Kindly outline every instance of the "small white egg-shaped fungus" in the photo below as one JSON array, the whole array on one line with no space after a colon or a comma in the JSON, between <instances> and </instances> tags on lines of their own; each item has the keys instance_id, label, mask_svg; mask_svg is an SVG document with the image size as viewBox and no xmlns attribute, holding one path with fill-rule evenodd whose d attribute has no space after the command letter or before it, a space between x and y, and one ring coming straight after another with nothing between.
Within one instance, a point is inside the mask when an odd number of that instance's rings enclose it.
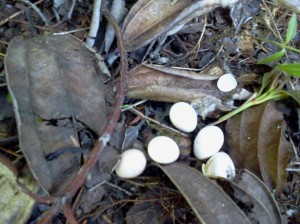
<instances>
[{"instance_id":1,"label":"small white egg-shaped fungus","mask_svg":"<svg viewBox=\"0 0 300 224\"><path fill-rule=\"evenodd\" d=\"M171 121L174 126L178 129L184 132L190 132L194 131L197 125L197 114L193 107L189 104L185 102L178 102L173 105L170 110L169 115Z\"/></svg>"},{"instance_id":2,"label":"small white egg-shaped fungus","mask_svg":"<svg viewBox=\"0 0 300 224\"><path fill-rule=\"evenodd\" d=\"M209 158L220 150L224 142L224 136L223 132L219 127L215 126L206 126L200 130L195 139L194 142L193 148L194 154L198 159L203 160Z\"/></svg>"},{"instance_id":3,"label":"small white egg-shaped fungus","mask_svg":"<svg viewBox=\"0 0 300 224\"><path fill-rule=\"evenodd\" d=\"M148 153L151 159L156 162L162 164L168 164L173 162L177 160L179 156L180 152L179 148L175 141L172 139L168 137L164 136L159 136L154 138L149 142L148 147Z\"/></svg>"},{"instance_id":4,"label":"small white egg-shaped fungus","mask_svg":"<svg viewBox=\"0 0 300 224\"><path fill-rule=\"evenodd\" d=\"M229 92L237 87L237 82L235 78L232 74L228 73L223 75L218 79L217 83L217 87L218 87L220 91L225 92Z\"/></svg>"},{"instance_id":5,"label":"small white egg-shaped fungus","mask_svg":"<svg viewBox=\"0 0 300 224\"><path fill-rule=\"evenodd\" d=\"M233 162L229 155L223 152L219 152L215 154L207 161L207 163L202 165L202 171L204 175L209 177L216 178L220 177L223 178L231 180L235 177L236 172L235 171L235 167Z\"/></svg>"},{"instance_id":6,"label":"small white egg-shaped fungus","mask_svg":"<svg viewBox=\"0 0 300 224\"><path fill-rule=\"evenodd\" d=\"M120 162L119 163L115 170L118 176L122 178L133 178L138 176L145 170L147 162L146 158L144 154L141 150L135 149L128 149L121 154Z\"/></svg>"}]
</instances>

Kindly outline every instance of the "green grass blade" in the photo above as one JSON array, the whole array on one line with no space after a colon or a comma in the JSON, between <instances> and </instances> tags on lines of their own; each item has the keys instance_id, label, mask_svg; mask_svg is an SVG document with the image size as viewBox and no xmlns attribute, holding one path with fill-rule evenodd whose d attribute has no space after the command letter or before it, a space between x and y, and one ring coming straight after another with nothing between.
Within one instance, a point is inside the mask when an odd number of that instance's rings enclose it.
<instances>
[{"instance_id":1,"label":"green grass blade","mask_svg":"<svg viewBox=\"0 0 300 224\"><path fill-rule=\"evenodd\" d=\"M266 58L259 61L258 60L258 64L267 64L267 63L275 61L281 59L284 55L286 51L287 50L283 49L278 52Z\"/></svg>"},{"instance_id":2,"label":"green grass blade","mask_svg":"<svg viewBox=\"0 0 300 224\"><path fill-rule=\"evenodd\" d=\"M295 35L297 31L297 18L295 13L294 12L289 22L286 35L285 41L284 43L286 44L290 42L293 38Z\"/></svg>"},{"instance_id":3,"label":"green grass blade","mask_svg":"<svg viewBox=\"0 0 300 224\"><path fill-rule=\"evenodd\" d=\"M290 75L297 77L300 77L300 63L296 63L294 64L279 64L278 63L277 68L280 70L289 74Z\"/></svg>"},{"instance_id":4,"label":"green grass blade","mask_svg":"<svg viewBox=\"0 0 300 224\"><path fill-rule=\"evenodd\" d=\"M257 95L261 95L265 89L267 85L268 86L271 82L273 78L275 69L274 71L273 69L271 72L267 73L264 74L261 87L260 86L259 94Z\"/></svg>"}]
</instances>

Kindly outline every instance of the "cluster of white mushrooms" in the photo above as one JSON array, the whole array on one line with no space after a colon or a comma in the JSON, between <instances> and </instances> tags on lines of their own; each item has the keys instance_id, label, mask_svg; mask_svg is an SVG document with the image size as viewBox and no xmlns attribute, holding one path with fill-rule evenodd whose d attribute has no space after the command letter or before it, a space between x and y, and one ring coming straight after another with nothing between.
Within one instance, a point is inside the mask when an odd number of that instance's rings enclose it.
<instances>
[{"instance_id":1,"label":"cluster of white mushrooms","mask_svg":"<svg viewBox=\"0 0 300 224\"><path fill-rule=\"evenodd\" d=\"M202 165L202 171L204 175L213 178L220 178L233 179L235 175L235 169L234 164L229 155L224 152L219 152L223 145L224 141L224 135L222 130L216 126L209 125L200 130L194 139L193 150L195 157L200 160L204 160L208 159L207 163ZM161 164L169 164L174 162L179 158L180 150L176 142L172 139L166 136L157 136L149 142L147 149L149 157L154 161ZM133 178L138 176L145 170L147 163L146 155L140 149L128 149L122 153L119 163L115 170L118 176L125 178ZM191 105L185 102L177 102L171 108L169 114L170 119L173 125L182 132L191 133L197 128L197 113ZM217 86L221 92L228 92L236 88L237 84L235 77L231 74L225 74L218 79Z\"/></svg>"}]
</instances>

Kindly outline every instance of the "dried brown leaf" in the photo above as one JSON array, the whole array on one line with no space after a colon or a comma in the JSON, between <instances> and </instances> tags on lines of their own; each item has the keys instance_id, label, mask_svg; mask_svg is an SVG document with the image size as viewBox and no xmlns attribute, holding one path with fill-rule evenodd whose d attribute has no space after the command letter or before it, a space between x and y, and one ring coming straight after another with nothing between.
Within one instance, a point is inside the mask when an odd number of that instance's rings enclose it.
<instances>
[{"instance_id":1,"label":"dried brown leaf","mask_svg":"<svg viewBox=\"0 0 300 224\"><path fill-rule=\"evenodd\" d=\"M274 102L272 101L267 102L267 103L248 109L241 114L227 121L226 132L228 136L227 142L230 148L229 153L232 157L238 168L244 167L252 172L257 176L261 177L267 186L271 189L276 189L278 194L281 192L286 182L286 169L291 153L289 149L292 145L285 138L284 133L286 126L281 113L274 108ZM241 121L239 121L239 116L241 116ZM239 137L235 136L239 133Z\"/></svg>"},{"instance_id":2,"label":"dried brown leaf","mask_svg":"<svg viewBox=\"0 0 300 224\"><path fill-rule=\"evenodd\" d=\"M111 90L103 85L104 77L98 76L94 68L94 55L78 40L69 36L41 36L26 40L19 38L13 39L8 48L5 62L6 68L6 76L17 119L21 148L34 175L41 187L51 193L58 193L63 187L77 172L81 166L79 153L66 153L50 161L46 160L45 156L60 149L74 146L71 136L78 140L77 129L90 129L97 133L103 128L109 111L105 104L106 94Z\"/></svg>"},{"instance_id":3,"label":"dried brown leaf","mask_svg":"<svg viewBox=\"0 0 300 224\"><path fill-rule=\"evenodd\" d=\"M249 171L245 170L234 179L235 183L242 189L243 189L249 193L265 207L270 215L272 220L272 223L277 224L278 224L282 223L282 219L281 214L275 199L274 198L268 188L259 178ZM266 222L261 222L264 223Z\"/></svg>"},{"instance_id":4,"label":"dried brown leaf","mask_svg":"<svg viewBox=\"0 0 300 224\"><path fill-rule=\"evenodd\" d=\"M123 25L123 29L125 44L128 51L132 51L148 44L152 41L172 30L181 25L196 17L209 12L217 7L221 6L225 7L234 3L236 0L229 1L213 0L207 1L177 0L175 4L171 4L171 1L159 0L139 0L131 9L126 18Z\"/></svg>"},{"instance_id":5,"label":"dried brown leaf","mask_svg":"<svg viewBox=\"0 0 300 224\"><path fill-rule=\"evenodd\" d=\"M209 109L209 111L204 113L206 116L209 112L211 113L217 110L223 111L227 111L233 108L223 103L221 99L222 96L216 85L216 80L198 80L180 76L180 72L178 69L164 68L161 66L150 66L140 65L130 71L127 83L127 96L130 98L144 99L167 102L175 102L182 101L193 102L197 106L197 100L201 101L203 108ZM209 72L213 71L219 73L219 68L214 70L210 70ZM200 74L199 77L207 77L203 74ZM193 77L197 75L194 73Z\"/></svg>"},{"instance_id":6,"label":"dried brown leaf","mask_svg":"<svg viewBox=\"0 0 300 224\"><path fill-rule=\"evenodd\" d=\"M284 120L281 125L281 130L280 141L278 149L278 163L277 161L278 173L276 187L276 193L281 193L287 181L287 173L286 168L292 155L291 154L291 149L290 151L291 146L290 142L287 141L285 135L285 131L287 127L286 123Z\"/></svg>"},{"instance_id":7,"label":"dried brown leaf","mask_svg":"<svg viewBox=\"0 0 300 224\"><path fill-rule=\"evenodd\" d=\"M241 157L242 156L244 160L244 167L252 172L257 176L261 176L260 171L259 162L258 158L257 143L259 135L259 129L260 121L264 108L264 104L262 104L257 106L250 108L242 113L240 129L239 142L240 140L240 149L242 153Z\"/></svg>"},{"instance_id":8,"label":"dried brown leaf","mask_svg":"<svg viewBox=\"0 0 300 224\"><path fill-rule=\"evenodd\" d=\"M194 212L199 221L203 223L250 223L249 219L221 188L213 181L204 176L203 174L191 167L183 164L178 163L174 163L166 166L160 166L164 172L170 179L177 188L188 203Z\"/></svg>"},{"instance_id":9,"label":"dried brown leaf","mask_svg":"<svg viewBox=\"0 0 300 224\"><path fill-rule=\"evenodd\" d=\"M233 182L230 182L231 192L230 194L234 201L237 201L237 204L239 204L251 222L252 223L256 223L273 224L271 215L270 214L263 204L261 203L259 199L258 199L244 188L243 186L239 186L239 185Z\"/></svg>"},{"instance_id":10,"label":"dried brown leaf","mask_svg":"<svg viewBox=\"0 0 300 224\"><path fill-rule=\"evenodd\" d=\"M229 154L233 161L236 168L236 169L240 169L244 167L244 158L242 155L241 157L242 153L240 146L240 140L239 136L240 134L241 114L239 114L235 116L227 121L226 126L226 137L225 139L227 143L230 147Z\"/></svg>"},{"instance_id":11,"label":"dried brown leaf","mask_svg":"<svg viewBox=\"0 0 300 224\"><path fill-rule=\"evenodd\" d=\"M176 4L172 5L170 1L160 0L139 0L132 8L128 14L124 22L123 27L124 39L127 50L130 51L134 50L141 46L149 43L163 33L169 31L165 29L170 22L186 7L192 3L192 0L179 0Z\"/></svg>"},{"instance_id":12,"label":"dried brown leaf","mask_svg":"<svg viewBox=\"0 0 300 224\"><path fill-rule=\"evenodd\" d=\"M283 172L278 170L278 163L279 149L281 134L281 125L283 121L283 117L282 113L278 111L274 108L275 102L269 101L266 105L263 113L261 117L259 130L258 147L258 152L259 164L262 176L265 183L270 189L274 189L276 187L278 175L278 172Z\"/></svg>"}]
</instances>

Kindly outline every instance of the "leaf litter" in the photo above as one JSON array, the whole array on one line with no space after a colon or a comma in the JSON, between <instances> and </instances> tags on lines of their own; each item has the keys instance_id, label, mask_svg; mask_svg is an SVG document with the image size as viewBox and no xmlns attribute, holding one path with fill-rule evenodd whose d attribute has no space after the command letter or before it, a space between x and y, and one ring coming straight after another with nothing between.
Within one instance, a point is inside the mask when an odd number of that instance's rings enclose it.
<instances>
[{"instance_id":1,"label":"leaf litter","mask_svg":"<svg viewBox=\"0 0 300 224\"><path fill-rule=\"evenodd\" d=\"M267 51L253 36L273 37L275 28L272 23L264 24L262 8L266 10L266 4L251 4L247 1L240 1L230 10L219 7L222 1L213 1L211 6L206 6L209 1L148 1L138 0L124 3L130 10L122 24L130 68L127 85L127 98L124 107L138 104L137 98L143 100L143 105L124 112L111 141L100 157L78 194L73 206L76 219L81 222L96 220L111 223L159 223L168 222L189 223L208 222L229 223L238 219L242 222L285 223L297 219L297 198L295 194L299 178L295 172L287 172L287 169L297 169L299 140L299 119L295 114L299 113L299 104L287 104L293 116L277 111L274 102L265 103L248 109L219 125L225 130L226 143L221 150L227 152L233 160L239 175L232 181L209 179L198 171L204 161L197 161L191 152L192 141L199 130L228 111L238 107L241 103L232 96L245 91L254 92L269 79L264 79L262 84L257 78L270 71L270 67L259 67L254 64L261 58L262 51ZM111 81L98 77L100 69L94 69L98 56L93 52L88 52L77 40L49 36L50 47L46 48L44 55L39 56L47 42L31 49L27 46L20 49L25 56L12 60L5 44L0 43L0 50L8 55L6 67L8 76L6 85L17 99L13 98L17 115L23 111L33 110L35 115L28 120L17 120L18 125L29 122L30 126L19 132L20 147L39 185L53 196L59 195L66 183L64 175L76 174L84 162L90 147L97 139L97 134L107 119L105 110L113 103L112 97L105 97L105 104L99 105L103 83L108 83L105 93L112 91ZM178 162L159 168L150 162L144 174L132 180L118 178L113 171L119 159L118 155L123 148L138 147L144 151L149 141L156 135L166 135L172 137L180 146L181 154ZM170 103L179 101L191 102L197 109L199 120L196 130L188 135L172 131L172 125L168 117ZM100 47L108 22L102 19L96 48L109 66L109 73L117 74L120 69L115 42L112 42L109 54L107 44ZM6 31L0 41L10 41L12 31L27 37L35 37L34 32L26 25L31 24L34 30L42 31L39 16L32 12L33 20L24 24L11 21L19 30L13 28L11 24L5 24ZM240 81L238 87L231 93L221 93L216 86L217 77L226 73L232 73L239 79L245 74L254 74L253 78L244 82ZM62 89L60 96L67 96L68 102L76 95L75 103L56 103L48 105L47 97ZM299 85L293 77L285 86L289 94L299 102ZM92 12L92 6L80 2L74 5L75 14L87 19L86 12ZM49 179L42 173L52 169L49 163L58 163L57 169L63 165L70 166L63 172L50 174L54 177ZM283 28L283 35L289 16L279 18L276 10L283 11L279 6L270 5L274 17ZM47 116L38 111L39 107L46 110L55 109L59 113L70 111L71 115L59 117L54 112ZM42 203L37 203L30 219L34 223L42 214ZM48 65L51 71L45 70L48 75L63 74L58 78L44 80L38 76ZM47 143L44 148L27 149L26 144L37 143L40 137L42 143ZM14 71L26 67L18 78L15 87L12 82ZM84 26L82 22L72 28L63 21L56 31ZM66 10L58 10L56 16L71 18ZM278 68L288 72L296 73L283 62ZM82 40L86 37L86 30L72 34ZM83 85L89 79L90 71L96 78L88 86ZM54 152L58 156L48 162L44 157ZM59 146L56 136L60 136L68 142ZM37 138L28 138L39 125ZM128 126L124 138L124 124L129 125L133 119L136 126ZM63 78L68 81L64 85L54 84ZM142 110L136 117L131 113L135 110ZM22 41L11 42L11 49ZM289 204L294 208L290 213L286 213ZM17 11L18 5L12 5L11 10ZM83 12L81 7L89 7L89 11ZM89 113L85 119L80 114L84 112ZM297 45L291 34L288 39ZM68 162L60 165L62 157ZM14 134L5 129L8 136ZM242 14L247 6L247 14ZM16 64L10 65L9 59ZM72 17L77 22L79 17ZM30 80L29 85L23 80ZM190 29L192 25L199 28Z\"/></svg>"}]
</instances>

